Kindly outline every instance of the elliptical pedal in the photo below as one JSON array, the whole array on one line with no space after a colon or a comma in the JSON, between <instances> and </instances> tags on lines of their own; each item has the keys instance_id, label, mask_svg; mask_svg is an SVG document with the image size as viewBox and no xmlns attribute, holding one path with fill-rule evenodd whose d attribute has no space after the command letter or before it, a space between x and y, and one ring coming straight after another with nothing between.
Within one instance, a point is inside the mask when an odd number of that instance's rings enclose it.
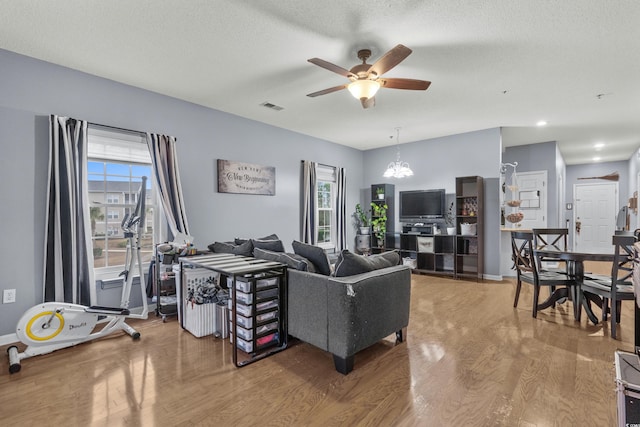
<instances>
[{"instance_id":1,"label":"elliptical pedal","mask_svg":"<svg viewBox=\"0 0 640 427\"><path fill-rule=\"evenodd\" d=\"M130 310L125 308L115 307L92 306L85 308L85 312L90 313L94 313L108 315L121 315L125 316L130 314Z\"/></svg>"}]
</instances>

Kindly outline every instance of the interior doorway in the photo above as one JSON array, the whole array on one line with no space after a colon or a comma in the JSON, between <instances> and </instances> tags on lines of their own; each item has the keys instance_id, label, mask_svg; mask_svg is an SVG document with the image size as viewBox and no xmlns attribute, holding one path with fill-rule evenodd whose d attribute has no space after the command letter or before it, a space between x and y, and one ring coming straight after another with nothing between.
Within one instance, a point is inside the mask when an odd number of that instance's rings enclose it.
<instances>
[{"instance_id":1,"label":"interior doorway","mask_svg":"<svg viewBox=\"0 0 640 427\"><path fill-rule=\"evenodd\" d=\"M618 182L605 183L574 184L574 223L573 234L574 250L582 252L611 252L611 236L615 233L616 225L616 217L618 210Z\"/></svg>"},{"instance_id":2,"label":"interior doorway","mask_svg":"<svg viewBox=\"0 0 640 427\"><path fill-rule=\"evenodd\" d=\"M547 170L542 171L517 172L518 197L515 197L521 201L519 210L525 215L519 226L524 229L543 228L547 227Z\"/></svg>"}]
</instances>

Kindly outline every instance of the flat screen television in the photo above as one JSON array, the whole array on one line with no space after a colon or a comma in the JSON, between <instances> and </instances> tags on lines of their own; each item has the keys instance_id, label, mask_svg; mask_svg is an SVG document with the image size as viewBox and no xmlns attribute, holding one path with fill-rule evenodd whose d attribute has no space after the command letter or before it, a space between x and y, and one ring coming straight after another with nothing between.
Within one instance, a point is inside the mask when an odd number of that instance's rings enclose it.
<instances>
[{"instance_id":1,"label":"flat screen television","mask_svg":"<svg viewBox=\"0 0 640 427\"><path fill-rule=\"evenodd\" d=\"M421 222L427 219L436 219L444 217L445 209L445 189L434 189L430 190L399 191L399 214L401 222L412 223Z\"/></svg>"}]
</instances>

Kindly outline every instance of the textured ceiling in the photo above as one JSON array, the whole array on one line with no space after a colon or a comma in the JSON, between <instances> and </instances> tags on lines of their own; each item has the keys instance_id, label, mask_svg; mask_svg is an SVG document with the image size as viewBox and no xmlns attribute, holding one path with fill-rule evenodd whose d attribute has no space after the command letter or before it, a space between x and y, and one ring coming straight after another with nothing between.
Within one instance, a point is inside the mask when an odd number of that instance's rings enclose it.
<instances>
[{"instance_id":1,"label":"textured ceiling","mask_svg":"<svg viewBox=\"0 0 640 427\"><path fill-rule=\"evenodd\" d=\"M462 0L349 1L267 0L255 1L181 0L68 0L62 1L0 0L0 44L1 48L291 130L360 149L367 149L393 144L394 127L401 127L401 143L502 126L504 146L557 141L567 164L588 163L597 154L605 161L627 160L640 145L638 106L640 99L640 1L630 0L493 0L477 2ZM430 80L433 84L426 92L380 89L375 108L365 110L346 90L311 99L305 94L347 82L345 78L306 62L316 56L348 69L359 63L355 52L365 47L373 51L370 63L400 42L413 50L412 55L384 76ZM284 108L279 112L261 106L266 101ZM605 149L596 153L593 144L604 141ZM545 119L549 125L538 129L536 122Z\"/></svg>"}]
</instances>

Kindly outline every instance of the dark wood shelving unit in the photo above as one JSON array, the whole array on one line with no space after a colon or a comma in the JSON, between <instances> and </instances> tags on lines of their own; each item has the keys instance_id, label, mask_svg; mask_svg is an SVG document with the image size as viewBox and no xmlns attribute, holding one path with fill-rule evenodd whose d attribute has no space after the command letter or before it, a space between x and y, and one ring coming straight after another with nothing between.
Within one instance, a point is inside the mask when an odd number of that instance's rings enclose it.
<instances>
[{"instance_id":1,"label":"dark wood shelving unit","mask_svg":"<svg viewBox=\"0 0 640 427\"><path fill-rule=\"evenodd\" d=\"M456 233L456 251L455 264L456 278L482 280L484 273L483 269L484 263L483 249L484 245L484 187L483 178L479 176L456 177ZM463 233L463 224L469 224L475 228L475 234Z\"/></svg>"},{"instance_id":2,"label":"dark wood shelving unit","mask_svg":"<svg viewBox=\"0 0 640 427\"><path fill-rule=\"evenodd\" d=\"M484 187L483 178L479 176L456 177L455 217L456 235L434 234L434 224L414 225L409 224L402 226L402 231L393 231L393 199L388 199L389 190L385 189L385 200L378 200L379 204L386 202L389 207L385 244L383 248L372 246L372 253L378 253L388 250L397 250L403 259L410 258L415 265L411 268L413 273L447 276L452 278L481 281L484 275L484 256L483 252L484 242ZM376 188L383 186L392 186L388 184L378 184L371 187L372 201L376 198ZM476 229L473 235L467 231L467 224ZM465 223L464 235L462 228Z\"/></svg>"}]
</instances>

